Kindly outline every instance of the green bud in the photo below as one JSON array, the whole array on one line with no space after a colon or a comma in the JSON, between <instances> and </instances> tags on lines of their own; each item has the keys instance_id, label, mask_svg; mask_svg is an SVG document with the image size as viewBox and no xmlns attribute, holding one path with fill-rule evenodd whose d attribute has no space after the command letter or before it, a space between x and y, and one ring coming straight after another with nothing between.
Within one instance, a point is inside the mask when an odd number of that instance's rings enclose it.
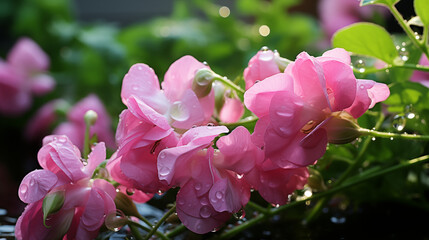
<instances>
[{"instance_id":1,"label":"green bud","mask_svg":"<svg viewBox=\"0 0 429 240\"><path fill-rule=\"evenodd\" d=\"M114 200L117 209L121 210L125 215L130 216L134 216L140 218L141 218L141 216L138 211L135 204L134 203L127 195L121 192L117 192L116 196Z\"/></svg>"},{"instance_id":2,"label":"green bud","mask_svg":"<svg viewBox=\"0 0 429 240\"><path fill-rule=\"evenodd\" d=\"M46 225L46 220L48 216L57 212L61 209L64 203L65 197L65 191L63 190L58 190L60 191L51 192L46 195L43 201L42 209L43 211L43 223L47 228L51 227Z\"/></svg>"},{"instance_id":3,"label":"green bud","mask_svg":"<svg viewBox=\"0 0 429 240\"><path fill-rule=\"evenodd\" d=\"M117 230L127 224L128 220L128 219L125 215L121 210L116 210L115 212L111 212L106 215L105 221L105 225L109 230L114 231L119 231Z\"/></svg>"},{"instance_id":4,"label":"green bud","mask_svg":"<svg viewBox=\"0 0 429 240\"><path fill-rule=\"evenodd\" d=\"M350 114L344 111L332 113L332 118L327 122L326 126L328 133L328 142L335 144L344 144L349 143L353 141L362 135L359 131L360 127L357 122L357 120L353 118Z\"/></svg>"},{"instance_id":5,"label":"green bud","mask_svg":"<svg viewBox=\"0 0 429 240\"><path fill-rule=\"evenodd\" d=\"M201 68L203 69L199 69L195 75L194 80L192 86L192 90L194 91L198 98L201 98L206 96L210 93L212 86L212 84L215 78L216 74L212 71L211 70L206 68Z\"/></svg>"},{"instance_id":6,"label":"green bud","mask_svg":"<svg viewBox=\"0 0 429 240\"><path fill-rule=\"evenodd\" d=\"M85 122L87 126L91 126L94 125L97 120L98 116L96 112L92 110L89 110L85 113L84 118Z\"/></svg>"},{"instance_id":7,"label":"green bud","mask_svg":"<svg viewBox=\"0 0 429 240\"><path fill-rule=\"evenodd\" d=\"M323 177L320 173L320 172L315 169L311 168L309 168L309 171L310 175L307 180L307 183L310 188L316 191L322 191L327 189L326 185L325 185Z\"/></svg>"}]
</instances>

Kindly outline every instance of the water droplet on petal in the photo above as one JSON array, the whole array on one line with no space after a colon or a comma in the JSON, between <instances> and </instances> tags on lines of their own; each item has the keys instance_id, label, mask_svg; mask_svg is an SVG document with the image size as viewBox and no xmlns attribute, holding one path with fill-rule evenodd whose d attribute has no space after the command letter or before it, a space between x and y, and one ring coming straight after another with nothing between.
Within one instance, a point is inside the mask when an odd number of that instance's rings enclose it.
<instances>
[{"instance_id":1,"label":"water droplet on petal","mask_svg":"<svg viewBox=\"0 0 429 240\"><path fill-rule=\"evenodd\" d=\"M160 176L165 176L169 174L170 174L170 168L163 166L162 166L159 171Z\"/></svg>"},{"instance_id":2,"label":"water droplet on petal","mask_svg":"<svg viewBox=\"0 0 429 240\"><path fill-rule=\"evenodd\" d=\"M211 207L208 205L203 206L200 210L200 216L203 218L209 218L211 215L213 211Z\"/></svg>"},{"instance_id":3,"label":"water droplet on petal","mask_svg":"<svg viewBox=\"0 0 429 240\"><path fill-rule=\"evenodd\" d=\"M360 73L366 72L365 71L365 65L366 65L364 60L363 59L360 59L356 60L353 64L353 68L357 69Z\"/></svg>"},{"instance_id":4,"label":"water droplet on petal","mask_svg":"<svg viewBox=\"0 0 429 240\"><path fill-rule=\"evenodd\" d=\"M30 186L34 186L35 182L35 181L32 177L30 180Z\"/></svg>"},{"instance_id":5,"label":"water droplet on petal","mask_svg":"<svg viewBox=\"0 0 429 240\"><path fill-rule=\"evenodd\" d=\"M245 174L236 174L236 175L238 179L242 179L244 175Z\"/></svg>"},{"instance_id":6,"label":"water droplet on petal","mask_svg":"<svg viewBox=\"0 0 429 240\"><path fill-rule=\"evenodd\" d=\"M204 197L200 199L200 203L203 205L208 205L209 203L207 198L205 197Z\"/></svg>"},{"instance_id":7,"label":"water droplet on petal","mask_svg":"<svg viewBox=\"0 0 429 240\"><path fill-rule=\"evenodd\" d=\"M260 51L261 51L265 52L270 50L267 46L263 46Z\"/></svg>"},{"instance_id":8,"label":"water droplet on petal","mask_svg":"<svg viewBox=\"0 0 429 240\"><path fill-rule=\"evenodd\" d=\"M68 139L64 136L62 136L58 138L58 141L61 143L65 143L67 140Z\"/></svg>"},{"instance_id":9,"label":"water droplet on petal","mask_svg":"<svg viewBox=\"0 0 429 240\"><path fill-rule=\"evenodd\" d=\"M159 155L159 158L164 159L166 156L165 152L161 152Z\"/></svg>"},{"instance_id":10,"label":"water droplet on petal","mask_svg":"<svg viewBox=\"0 0 429 240\"><path fill-rule=\"evenodd\" d=\"M223 193L221 191L217 191L215 194L216 198L218 199L222 199L223 197Z\"/></svg>"},{"instance_id":11,"label":"water droplet on petal","mask_svg":"<svg viewBox=\"0 0 429 240\"><path fill-rule=\"evenodd\" d=\"M185 121L190 118L190 114L188 110L180 101L177 101L173 103L170 109L170 115L173 120L178 121Z\"/></svg>"},{"instance_id":12,"label":"water droplet on petal","mask_svg":"<svg viewBox=\"0 0 429 240\"><path fill-rule=\"evenodd\" d=\"M127 195L132 196L134 194L135 190L134 188L127 188L126 191Z\"/></svg>"},{"instance_id":13,"label":"water droplet on petal","mask_svg":"<svg viewBox=\"0 0 429 240\"><path fill-rule=\"evenodd\" d=\"M202 186L201 187L201 183L197 183L193 186L196 188L194 189L198 191L201 190Z\"/></svg>"},{"instance_id":14,"label":"water droplet on petal","mask_svg":"<svg viewBox=\"0 0 429 240\"><path fill-rule=\"evenodd\" d=\"M22 194L26 194L28 190L28 186L26 184L22 184L20 188L20 193Z\"/></svg>"}]
</instances>

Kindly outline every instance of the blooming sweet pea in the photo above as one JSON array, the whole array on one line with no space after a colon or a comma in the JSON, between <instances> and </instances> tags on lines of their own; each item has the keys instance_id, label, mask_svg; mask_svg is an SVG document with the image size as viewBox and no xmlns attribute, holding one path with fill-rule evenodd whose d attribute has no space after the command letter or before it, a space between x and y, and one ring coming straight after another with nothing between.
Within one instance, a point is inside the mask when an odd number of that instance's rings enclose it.
<instances>
[{"instance_id":1,"label":"blooming sweet pea","mask_svg":"<svg viewBox=\"0 0 429 240\"><path fill-rule=\"evenodd\" d=\"M87 163L82 162L79 149L64 135L54 135L44 138L44 144L38 154L39 163L43 169L31 172L25 176L19 188L19 198L28 205L17 221L15 230L17 239L61 239L64 235L64 239L94 239L98 234L100 228L103 224L106 215L116 210L114 200L116 193L114 186L102 179L90 179L95 169L106 158L105 147L104 143L98 143L88 157Z\"/></svg>"},{"instance_id":2,"label":"blooming sweet pea","mask_svg":"<svg viewBox=\"0 0 429 240\"><path fill-rule=\"evenodd\" d=\"M114 158L109 164L109 168L114 179L125 186L149 193L155 193L159 190L163 191L169 188L163 183L159 182L157 170L157 156L162 149L176 146L180 134L193 126L209 123L214 109L214 93L211 89L205 94L196 94L193 90L193 82L198 71L209 67L190 56L184 56L172 64L165 75L161 91L158 79L153 70L145 64L134 64L124 78L121 95L123 103L129 108L121 113L116 137L119 148Z\"/></svg>"},{"instance_id":3,"label":"blooming sweet pea","mask_svg":"<svg viewBox=\"0 0 429 240\"><path fill-rule=\"evenodd\" d=\"M45 94L53 89L55 85L53 78L45 73L49 67L49 58L35 42L28 38L21 38L15 45L9 53L6 62L0 59L0 113L10 115L16 115L25 111L31 106L32 100L32 95L41 95Z\"/></svg>"},{"instance_id":4,"label":"blooming sweet pea","mask_svg":"<svg viewBox=\"0 0 429 240\"><path fill-rule=\"evenodd\" d=\"M178 216L185 226L194 232L203 234L219 227L229 219L232 213L238 212L250 199L250 185L244 180L243 175L253 169L258 154L252 146L249 132L243 127L239 127L228 135L220 138L217 142L218 150L213 149L212 142L216 136L229 130L223 126L203 126L190 129L184 133L176 147L162 150L158 157L158 173L161 180L166 181L171 187L180 186L180 190L177 195L176 206Z\"/></svg>"},{"instance_id":5,"label":"blooming sweet pea","mask_svg":"<svg viewBox=\"0 0 429 240\"><path fill-rule=\"evenodd\" d=\"M335 119L339 119L347 125L344 129L350 130L348 123L363 114L368 108L373 107L375 103L385 100L389 95L389 90L387 86L370 80L356 80L350 65L350 57L344 49L334 49L324 53L322 57L314 58L304 52L298 55L296 61L288 65L284 73L274 75L256 84L245 93L245 105L260 118L257 122L253 136L254 143L265 149L265 156L278 166L284 168L298 168L313 164L325 153L328 140L337 143L342 141L342 143L349 142L358 136L351 134L351 138L343 139L344 135L339 130L337 124L329 124ZM341 136L342 140L338 140L337 136Z\"/></svg>"},{"instance_id":6,"label":"blooming sweet pea","mask_svg":"<svg viewBox=\"0 0 429 240\"><path fill-rule=\"evenodd\" d=\"M246 90L253 86L256 81L260 81L268 77L276 74L281 72L278 65L275 60L275 53L265 48L261 50L249 60L248 67L244 71L243 75L245 82L246 86Z\"/></svg>"}]
</instances>

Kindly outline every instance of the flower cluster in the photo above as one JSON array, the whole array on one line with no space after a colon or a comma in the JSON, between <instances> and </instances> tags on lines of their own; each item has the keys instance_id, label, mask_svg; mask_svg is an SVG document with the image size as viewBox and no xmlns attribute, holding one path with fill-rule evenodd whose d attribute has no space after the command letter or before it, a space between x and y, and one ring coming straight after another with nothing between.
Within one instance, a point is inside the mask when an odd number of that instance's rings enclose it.
<instances>
[{"instance_id":1,"label":"flower cluster","mask_svg":"<svg viewBox=\"0 0 429 240\"><path fill-rule=\"evenodd\" d=\"M176 187L180 188L176 197L176 209L178 217L187 228L196 233L203 234L220 227L235 213L241 211L250 199L252 189L257 191L268 202L274 204L286 204L294 190L303 188L309 176L307 166L314 164L325 153L327 143L347 143L359 136L356 119L376 104L390 96L387 85L368 80L356 79L350 66L350 57L344 49L334 49L325 53L320 57L313 57L303 52L292 62L267 49L263 49L252 58L244 73L246 88L244 95L244 105L250 110L257 121L254 129L248 129L238 123L245 109L237 93L225 79L217 75L205 64L190 56L184 56L172 64L166 73L161 85L153 69L144 64L135 64L124 77L121 94L122 102L128 107L120 115L116 134L117 150L108 162L106 167L118 191L126 191L134 201L143 202L154 194ZM97 144L89 156L88 165L81 163L79 150L64 136L55 136L47 139L39 154L39 163L45 170L36 170L23 179L20 189L20 198L29 205L17 223L18 238L26 238L27 234L37 231L40 236L66 235L67 239L80 235L84 239L95 236L106 215L114 210L115 189L109 182L99 179L91 180L93 170L105 157L103 143ZM61 203L49 208L44 206L52 194ZM23 220L37 223L24 227ZM44 228L44 224L49 226L57 224L59 228ZM232 122L239 126L235 128L225 122Z\"/></svg>"},{"instance_id":2,"label":"flower cluster","mask_svg":"<svg viewBox=\"0 0 429 240\"><path fill-rule=\"evenodd\" d=\"M55 86L55 82L52 77L45 73L49 67L49 58L35 42L28 38L21 38L15 45L9 53L6 61L0 60L0 114L11 115L15 115L20 114L27 110L31 106L32 100L32 95L42 95L51 91Z\"/></svg>"}]
</instances>

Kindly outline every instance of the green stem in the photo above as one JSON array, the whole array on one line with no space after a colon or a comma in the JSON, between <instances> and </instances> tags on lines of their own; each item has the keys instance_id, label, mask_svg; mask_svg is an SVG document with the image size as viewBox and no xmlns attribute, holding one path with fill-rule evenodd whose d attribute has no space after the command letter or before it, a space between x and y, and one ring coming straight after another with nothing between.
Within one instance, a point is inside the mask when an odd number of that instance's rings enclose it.
<instances>
[{"instance_id":1,"label":"green stem","mask_svg":"<svg viewBox=\"0 0 429 240\"><path fill-rule=\"evenodd\" d=\"M422 135L410 134L402 133L404 134L398 133L390 133L382 132L361 128L357 130L364 136L368 136L384 138L396 139L400 139L415 140L429 141L429 135Z\"/></svg>"},{"instance_id":2,"label":"green stem","mask_svg":"<svg viewBox=\"0 0 429 240\"><path fill-rule=\"evenodd\" d=\"M87 159L90 151L90 124L86 123L85 130L84 140L83 155L83 159Z\"/></svg>"},{"instance_id":3,"label":"green stem","mask_svg":"<svg viewBox=\"0 0 429 240\"><path fill-rule=\"evenodd\" d=\"M136 215L136 217L145 223L151 228L153 228L153 226L151 222L144 217L140 215L140 212L137 217Z\"/></svg>"},{"instance_id":4,"label":"green stem","mask_svg":"<svg viewBox=\"0 0 429 240\"><path fill-rule=\"evenodd\" d=\"M234 90L239 94L243 96L245 92L242 88L232 82L232 81L225 77L222 77L218 75L213 79L219 81L228 86Z\"/></svg>"},{"instance_id":5,"label":"green stem","mask_svg":"<svg viewBox=\"0 0 429 240\"><path fill-rule=\"evenodd\" d=\"M399 12L394 5L388 5L388 7L391 12L399 24L403 29L415 46L418 47L429 59L429 51L425 43L426 42L420 42L416 37L414 34L414 32L409 25L407 25L405 20L404 20L402 16Z\"/></svg>"},{"instance_id":6,"label":"green stem","mask_svg":"<svg viewBox=\"0 0 429 240\"><path fill-rule=\"evenodd\" d=\"M137 240L143 240L143 238L139 230L138 231L138 227L136 225L128 223L128 224L133 235Z\"/></svg>"},{"instance_id":7,"label":"green stem","mask_svg":"<svg viewBox=\"0 0 429 240\"><path fill-rule=\"evenodd\" d=\"M247 206L259 212L264 213L268 211L267 209L257 204L250 201L249 201L246 206Z\"/></svg>"},{"instance_id":8,"label":"green stem","mask_svg":"<svg viewBox=\"0 0 429 240\"><path fill-rule=\"evenodd\" d=\"M140 223L130 220L126 223L130 226L131 231L132 231L134 236L138 239L144 239L141 235L139 231L136 228L136 227L142 229L147 232L150 232L154 229L141 225ZM165 240L169 240L169 238L167 237L162 233L158 231L157 231L152 234L152 235L154 234L161 239ZM134 228L134 232L133 230Z\"/></svg>"},{"instance_id":9,"label":"green stem","mask_svg":"<svg viewBox=\"0 0 429 240\"><path fill-rule=\"evenodd\" d=\"M187 228L182 224L178 226L169 232L167 233L166 234L167 237L172 238L180 234L185 231L186 231Z\"/></svg>"},{"instance_id":10,"label":"green stem","mask_svg":"<svg viewBox=\"0 0 429 240\"><path fill-rule=\"evenodd\" d=\"M153 234L157 232L157 230L166 220L170 215L174 213L176 209L176 205L174 205L171 209L164 214L164 215L158 222L151 230L151 231L146 235L145 240L151 239L150 238ZM162 238L164 239L168 239L165 235L161 234L166 238Z\"/></svg>"},{"instance_id":11,"label":"green stem","mask_svg":"<svg viewBox=\"0 0 429 240\"><path fill-rule=\"evenodd\" d=\"M429 66L425 66L417 64L410 64L404 63L406 64L398 65L393 65L382 68L368 68L367 70L365 67L363 72L360 71L360 68L353 68L353 71L358 74L370 74L378 72L380 72L395 68L400 68L411 69L420 71L429 72Z\"/></svg>"},{"instance_id":12,"label":"green stem","mask_svg":"<svg viewBox=\"0 0 429 240\"><path fill-rule=\"evenodd\" d=\"M267 219L271 216L277 215L286 210L292 208L296 206L304 203L310 200L314 200L320 198L326 199L326 197L334 194L348 188L383 175L391 173L398 170L403 169L419 164L423 163L429 160L429 155L425 155L408 161L403 162L391 167L385 168L381 170L375 172L368 170L359 176L349 180L338 186L332 188L326 191L315 194L308 198L290 203L279 207L270 209L264 213L259 214L259 215L228 231L223 233L218 239L229 239L235 236L240 232L253 226ZM369 171L371 173L365 173Z\"/></svg>"}]
</instances>

